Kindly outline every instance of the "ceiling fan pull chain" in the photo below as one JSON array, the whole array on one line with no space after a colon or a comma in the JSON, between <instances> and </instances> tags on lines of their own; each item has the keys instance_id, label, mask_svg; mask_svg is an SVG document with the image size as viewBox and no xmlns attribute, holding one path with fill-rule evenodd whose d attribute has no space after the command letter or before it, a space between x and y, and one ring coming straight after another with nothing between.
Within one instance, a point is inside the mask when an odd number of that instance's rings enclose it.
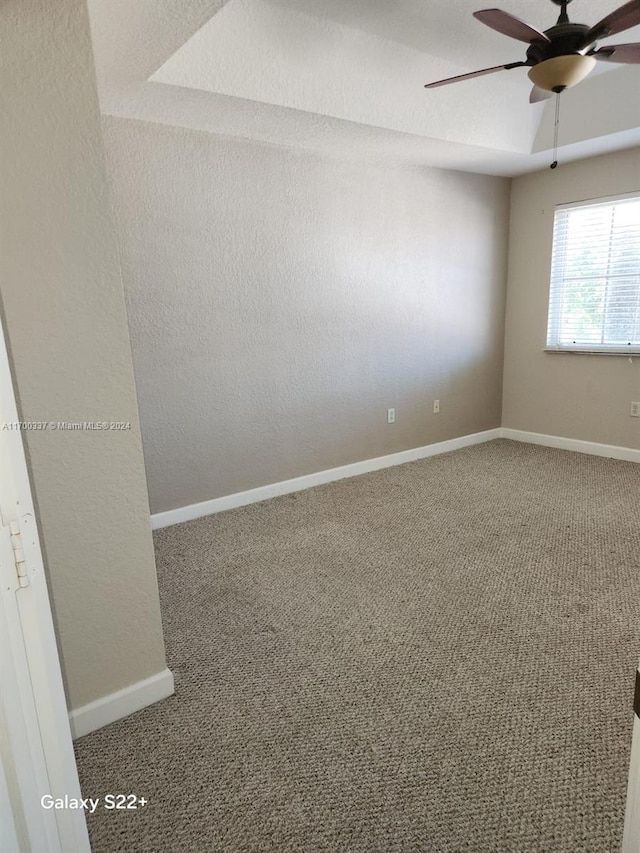
<instances>
[{"instance_id":1,"label":"ceiling fan pull chain","mask_svg":"<svg viewBox=\"0 0 640 853\"><path fill-rule=\"evenodd\" d=\"M561 93L556 93L555 118L554 134L553 157L553 161L550 166L551 169L555 169L558 164L557 157L559 124L560 116L560 97Z\"/></svg>"}]
</instances>

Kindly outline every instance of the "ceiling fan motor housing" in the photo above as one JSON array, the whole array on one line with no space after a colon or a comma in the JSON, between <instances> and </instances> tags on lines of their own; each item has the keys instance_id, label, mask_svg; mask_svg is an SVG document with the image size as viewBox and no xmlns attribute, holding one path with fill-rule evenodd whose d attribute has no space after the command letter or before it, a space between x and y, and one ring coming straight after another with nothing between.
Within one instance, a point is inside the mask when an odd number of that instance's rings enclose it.
<instances>
[{"instance_id":1,"label":"ceiling fan motor housing","mask_svg":"<svg viewBox=\"0 0 640 853\"><path fill-rule=\"evenodd\" d=\"M535 85L543 89L559 93L583 80L595 66L596 62L593 57L584 55L585 35L591 30L587 25L568 22L560 22L545 31L551 42L533 41L527 51L527 62L532 65L528 75Z\"/></svg>"},{"instance_id":2,"label":"ceiling fan motor housing","mask_svg":"<svg viewBox=\"0 0 640 853\"><path fill-rule=\"evenodd\" d=\"M527 59L536 64L552 57L577 53L581 54L585 48L583 47L584 39L590 28L586 25L575 23L559 23L544 31L551 42L533 41L527 51Z\"/></svg>"}]
</instances>

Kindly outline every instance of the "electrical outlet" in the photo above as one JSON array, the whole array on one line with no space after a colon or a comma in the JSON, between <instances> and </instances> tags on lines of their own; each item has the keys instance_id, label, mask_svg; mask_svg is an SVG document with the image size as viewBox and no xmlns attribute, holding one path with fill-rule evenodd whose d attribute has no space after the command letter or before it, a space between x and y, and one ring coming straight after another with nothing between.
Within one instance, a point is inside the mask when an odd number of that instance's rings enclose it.
<instances>
[{"instance_id":1,"label":"electrical outlet","mask_svg":"<svg viewBox=\"0 0 640 853\"><path fill-rule=\"evenodd\" d=\"M433 413L439 413L440 411L440 401L438 400L434 400L433 405Z\"/></svg>"},{"instance_id":2,"label":"electrical outlet","mask_svg":"<svg viewBox=\"0 0 640 853\"><path fill-rule=\"evenodd\" d=\"M630 414L631 417L640 417L640 401L636 401L631 403Z\"/></svg>"},{"instance_id":3,"label":"electrical outlet","mask_svg":"<svg viewBox=\"0 0 640 853\"><path fill-rule=\"evenodd\" d=\"M395 408L389 408L387 411L387 421L390 425L391 424L395 423L396 419L396 413Z\"/></svg>"}]
</instances>

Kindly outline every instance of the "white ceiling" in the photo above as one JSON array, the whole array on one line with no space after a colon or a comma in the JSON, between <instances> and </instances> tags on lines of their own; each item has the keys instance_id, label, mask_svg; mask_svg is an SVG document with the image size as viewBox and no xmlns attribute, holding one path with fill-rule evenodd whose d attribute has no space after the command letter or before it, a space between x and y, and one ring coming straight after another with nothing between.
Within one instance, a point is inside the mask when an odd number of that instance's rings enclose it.
<instances>
[{"instance_id":1,"label":"white ceiling","mask_svg":"<svg viewBox=\"0 0 640 853\"><path fill-rule=\"evenodd\" d=\"M530 106L527 69L516 69L434 90L424 90L424 82L524 58L526 45L498 34L477 22L471 13L483 5L474 0L223 0L89 0L102 110L106 113L351 156L399 159L412 163L506 175L518 174L546 166L553 137L553 101ZM591 77L561 97L560 159L566 161L640 144L640 67L601 63ZM500 7L544 30L555 22L559 9L545 0L506 0ZM616 0L576 0L569 10L573 19L592 25L619 4ZM640 41L640 26L610 39L616 43Z\"/></svg>"}]
</instances>

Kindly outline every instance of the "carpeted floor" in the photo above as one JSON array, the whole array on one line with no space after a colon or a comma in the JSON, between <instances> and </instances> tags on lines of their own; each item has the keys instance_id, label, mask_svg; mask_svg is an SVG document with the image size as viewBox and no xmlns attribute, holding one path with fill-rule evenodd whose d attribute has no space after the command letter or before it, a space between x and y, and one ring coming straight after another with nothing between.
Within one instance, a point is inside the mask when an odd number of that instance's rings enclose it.
<instances>
[{"instance_id":1,"label":"carpeted floor","mask_svg":"<svg viewBox=\"0 0 640 853\"><path fill-rule=\"evenodd\" d=\"M294 494L159 531L155 536L168 660L176 678L176 696L80 740L76 746L84 796L134 792L150 800L143 810L119 813L99 809L89 824L94 853L319 851L348 853L529 853L535 851L616 853L621 841L635 668L640 652L640 465L501 440Z\"/></svg>"}]
</instances>

